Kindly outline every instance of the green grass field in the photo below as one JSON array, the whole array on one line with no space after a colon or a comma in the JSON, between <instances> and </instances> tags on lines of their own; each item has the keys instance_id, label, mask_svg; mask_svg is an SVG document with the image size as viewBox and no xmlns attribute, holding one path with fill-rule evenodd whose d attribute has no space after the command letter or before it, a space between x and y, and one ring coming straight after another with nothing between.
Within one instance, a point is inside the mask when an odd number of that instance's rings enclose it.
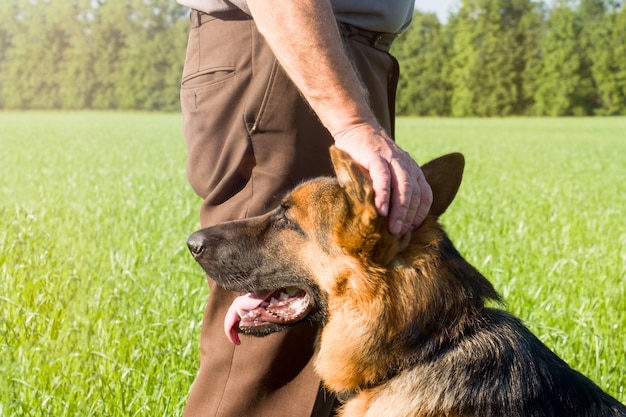
<instances>
[{"instance_id":1,"label":"green grass field","mask_svg":"<svg viewBox=\"0 0 626 417\"><path fill-rule=\"evenodd\" d=\"M134 113L0 113L0 416L179 416L197 368L200 321L208 292L203 275L186 251L186 236L197 228L199 202L187 184L184 171L185 151L178 115ZM443 222L460 251L493 282L506 301L506 308L526 321L531 329L562 357L623 402L626 397L626 118L562 119L519 119L474 120L456 119L399 119L398 141L421 162L451 151L463 151L467 161L465 183Z\"/></svg>"}]
</instances>

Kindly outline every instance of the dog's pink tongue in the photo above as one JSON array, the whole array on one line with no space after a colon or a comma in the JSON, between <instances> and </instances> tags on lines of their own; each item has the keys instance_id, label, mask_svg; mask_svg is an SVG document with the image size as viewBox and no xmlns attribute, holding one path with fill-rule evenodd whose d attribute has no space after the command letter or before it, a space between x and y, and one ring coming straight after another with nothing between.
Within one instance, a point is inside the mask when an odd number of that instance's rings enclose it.
<instances>
[{"instance_id":1,"label":"dog's pink tongue","mask_svg":"<svg viewBox=\"0 0 626 417\"><path fill-rule=\"evenodd\" d=\"M271 291L266 293L250 293L237 297L230 306L224 320L224 328L227 338L234 344L238 345L241 343L237 332L240 316L240 312L246 312L254 309L260 306L271 293Z\"/></svg>"}]
</instances>

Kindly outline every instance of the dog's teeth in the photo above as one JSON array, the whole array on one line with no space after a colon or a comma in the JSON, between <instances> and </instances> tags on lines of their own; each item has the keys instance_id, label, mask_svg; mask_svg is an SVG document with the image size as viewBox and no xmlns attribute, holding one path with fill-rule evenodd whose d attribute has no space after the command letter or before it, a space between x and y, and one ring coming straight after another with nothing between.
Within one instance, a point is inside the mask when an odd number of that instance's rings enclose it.
<instances>
[{"instance_id":1,"label":"dog's teeth","mask_svg":"<svg viewBox=\"0 0 626 417\"><path fill-rule=\"evenodd\" d=\"M246 310L242 308L237 308L237 312L240 318L241 318L245 316L249 313L249 310Z\"/></svg>"},{"instance_id":2,"label":"dog's teeth","mask_svg":"<svg viewBox=\"0 0 626 417\"><path fill-rule=\"evenodd\" d=\"M280 300L284 300L288 298L289 298L289 294L281 291L280 296Z\"/></svg>"},{"instance_id":3,"label":"dog's teeth","mask_svg":"<svg viewBox=\"0 0 626 417\"><path fill-rule=\"evenodd\" d=\"M272 297L270 301L270 304L274 303L275 304L276 304L280 301L273 297Z\"/></svg>"}]
</instances>

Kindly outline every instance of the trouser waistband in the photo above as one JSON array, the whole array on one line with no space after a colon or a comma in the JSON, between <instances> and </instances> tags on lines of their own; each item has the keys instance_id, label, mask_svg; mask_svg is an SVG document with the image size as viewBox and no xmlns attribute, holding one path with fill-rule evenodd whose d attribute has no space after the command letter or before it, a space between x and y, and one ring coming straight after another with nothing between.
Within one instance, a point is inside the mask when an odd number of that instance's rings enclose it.
<instances>
[{"instance_id":1,"label":"trouser waistband","mask_svg":"<svg viewBox=\"0 0 626 417\"><path fill-rule=\"evenodd\" d=\"M342 37L351 39L385 52L389 52L392 42L398 36L395 34L369 31L343 22L338 22L338 26ZM215 18L223 20L247 20L252 18L249 15L239 9L209 14L193 9L190 14L190 19L192 27L199 27L204 23Z\"/></svg>"},{"instance_id":2,"label":"trouser waistband","mask_svg":"<svg viewBox=\"0 0 626 417\"><path fill-rule=\"evenodd\" d=\"M227 20L249 20L252 18L247 14L239 9L227 10L229 11L216 12L209 14L193 9L192 9L190 13L190 17L191 25L194 28L198 27L207 22L213 19Z\"/></svg>"}]
</instances>

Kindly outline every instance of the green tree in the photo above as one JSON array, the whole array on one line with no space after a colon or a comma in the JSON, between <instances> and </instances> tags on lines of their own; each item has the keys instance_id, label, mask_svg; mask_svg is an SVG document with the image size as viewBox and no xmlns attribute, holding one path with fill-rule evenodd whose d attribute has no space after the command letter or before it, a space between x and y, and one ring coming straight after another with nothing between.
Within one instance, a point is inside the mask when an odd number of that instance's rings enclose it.
<instances>
[{"instance_id":1,"label":"green tree","mask_svg":"<svg viewBox=\"0 0 626 417\"><path fill-rule=\"evenodd\" d=\"M524 98L523 83L526 64L524 50L531 46L521 23L527 14L536 12L535 4L528 0L463 0L461 8L454 29L454 42L451 81L453 86L452 103L452 114L456 116L489 116L519 114L524 112Z\"/></svg>"},{"instance_id":2,"label":"green tree","mask_svg":"<svg viewBox=\"0 0 626 417\"><path fill-rule=\"evenodd\" d=\"M401 70L397 101L398 114L448 116L469 116L626 114L626 8L623 0L560 0L548 11L540 0L461 0L461 9L444 25L432 14L416 13L411 28L394 43L393 52L400 60ZM0 0L0 109L117 109L178 110L178 94L188 29L187 10L172 0Z\"/></svg>"},{"instance_id":3,"label":"green tree","mask_svg":"<svg viewBox=\"0 0 626 417\"><path fill-rule=\"evenodd\" d=\"M626 6L622 6L621 11L615 14L612 26L611 39L612 53L610 66L612 70L609 77L610 79L609 84L611 86L606 88L605 102L610 110L610 114L617 114L626 115L626 19Z\"/></svg>"},{"instance_id":4,"label":"green tree","mask_svg":"<svg viewBox=\"0 0 626 417\"><path fill-rule=\"evenodd\" d=\"M550 12L548 20L548 31L542 42L541 49L543 59L538 78L538 86L535 96L536 112L540 115L560 116L569 115L582 115L589 114L589 97L593 95L594 91L592 80L586 72L584 52L580 40L581 26L576 14L566 3L562 2Z\"/></svg>"},{"instance_id":5,"label":"green tree","mask_svg":"<svg viewBox=\"0 0 626 417\"><path fill-rule=\"evenodd\" d=\"M16 27L17 6L15 0L7 0L0 3L0 109L6 107L6 94L8 94L5 87L9 81L7 77L7 72L8 52L13 46L13 37L16 32Z\"/></svg>"},{"instance_id":6,"label":"green tree","mask_svg":"<svg viewBox=\"0 0 626 417\"><path fill-rule=\"evenodd\" d=\"M170 0L3 0L0 4L0 108L69 109L79 108L172 110L178 108L178 92L188 27L187 10Z\"/></svg>"},{"instance_id":7,"label":"green tree","mask_svg":"<svg viewBox=\"0 0 626 417\"><path fill-rule=\"evenodd\" d=\"M414 15L413 22L409 30L394 43L393 52L398 59L401 66L401 74L398 88L397 107L398 114L409 115L444 116L450 114L450 103L451 87L447 80L448 61L451 44L445 31L445 26L441 25L435 14L428 13L424 14L418 12Z\"/></svg>"},{"instance_id":8,"label":"green tree","mask_svg":"<svg viewBox=\"0 0 626 417\"><path fill-rule=\"evenodd\" d=\"M123 52L127 47L127 42L133 31L140 28L133 28L130 19L132 10L127 1L112 1L100 0L94 11L94 16L91 25L91 38L92 72L94 81L92 89L89 93L89 103L92 108L99 109L107 109L118 108L119 101L116 95L116 90L122 79L120 75L121 61Z\"/></svg>"},{"instance_id":9,"label":"green tree","mask_svg":"<svg viewBox=\"0 0 626 417\"><path fill-rule=\"evenodd\" d=\"M16 0L14 6L10 40L11 44L4 55L1 76L3 83L2 95L5 107L14 108L48 109L75 108L84 106L82 90L88 79L83 73L83 68L88 64L85 25L89 4L89 0L58 1L30 0Z\"/></svg>"},{"instance_id":10,"label":"green tree","mask_svg":"<svg viewBox=\"0 0 626 417\"><path fill-rule=\"evenodd\" d=\"M624 15L624 8L619 15L614 5L606 5L602 0L582 0L579 11L582 29L581 34L581 42L585 55L585 72L592 78L595 91L589 106L596 114L611 115L623 113L625 109L623 90L623 80L626 61L624 48L626 28L619 18Z\"/></svg>"},{"instance_id":11,"label":"green tree","mask_svg":"<svg viewBox=\"0 0 626 417\"><path fill-rule=\"evenodd\" d=\"M604 0L581 0L578 9L578 17L580 21L581 76L586 79L591 79L592 83L592 87L588 92L585 98L585 106L588 113L601 111L602 103L598 90L597 77L601 78L602 67L596 64L606 52L610 44L608 40L610 29L607 25L610 18L607 14L607 9Z\"/></svg>"},{"instance_id":12,"label":"green tree","mask_svg":"<svg viewBox=\"0 0 626 417\"><path fill-rule=\"evenodd\" d=\"M540 46L546 30L546 23L544 17L546 13L544 4L542 2L533 4L533 8L523 15L519 23L519 30L523 35L524 45L521 59L523 67L519 80L521 84L518 91L520 91L518 113L520 114L531 115L535 114L535 104L534 99L535 93L538 87L538 76L541 68L542 56Z\"/></svg>"},{"instance_id":13,"label":"green tree","mask_svg":"<svg viewBox=\"0 0 626 417\"><path fill-rule=\"evenodd\" d=\"M55 40L51 43L55 46L46 59L52 64L53 71L50 75L50 88L46 93L46 103L53 104L53 108L72 109L84 108L88 106L87 98L92 79L90 72L91 54L88 35L88 21L90 9L90 0L57 1L49 1L45 9L46 17L45 23L46 27L45 32ZM47 106L42 103L42 107Z\"/></svg>"},{"instance_id":14,"label":"green tree","mask_svg":"<svg viewBox=\"0 0 626 417\"><path fill-rule=\"evenodd\" d=\"M27 0L15 0L13 9L9 11L12 22L10 26L6 26L12 31L8 35L10 46L4 53L2 84L3 101L6 108L14 108L29 107L35 99L38 88L41 88L41 78L38 74L43 71L39 64L39 54L46 40L37 34L34 28L37 23L42 24L38 18L36 5Z\"/></svg>"},{"instance_id":15,"label":"green tree","mask_svg":"<svg viewBox=\"0 0 626 417\"><path fill-rule=\"evenodd\" d=\"M188 12L170 0L132 0L131 26L135 28L127 37L127 47L121 51L120 80L116 89L118 104L121 108L150 110L163 109L171 110L178 109L180 80L184 58L188 22L184 17Z\"/></svg>"}]
</instances>

